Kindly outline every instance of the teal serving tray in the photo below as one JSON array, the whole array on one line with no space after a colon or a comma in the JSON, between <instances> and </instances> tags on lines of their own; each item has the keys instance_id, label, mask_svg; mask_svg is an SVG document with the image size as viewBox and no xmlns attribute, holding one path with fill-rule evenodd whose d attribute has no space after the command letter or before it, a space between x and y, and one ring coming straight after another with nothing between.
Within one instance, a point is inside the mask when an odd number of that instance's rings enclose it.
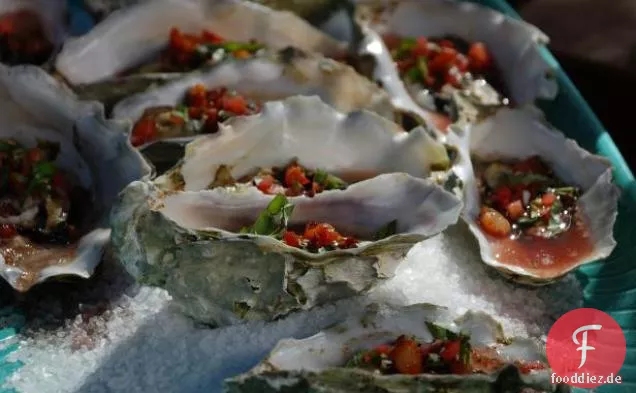
<instances>
[{"instance_id":1,"label":"teal serving tray","mask_svg":"<svg viewBox=\"0 0 636 393\"><path fill-rule=\"evenodd\" d=\"M630 169L610 136L549 50L543 49L543 56L556 70L556 79L559 85L559 93L555 100L539 102L539 105L551 123L586 149L603 156L610 160L614 168L614 180L622 189L617 221L614 231L617 246L612 254L604 260L581 267L575 272L583 287L584 299L584 307L600 309L613 317L622 327L627 343L627 352L625 362L619 374L623 380L623 384L605 385L596 389L597 393L623 393L636 392L636 224L636 182ZM495 9L511 17L521 19L514 9L503 0L476 0L472 1ZM584 388L577 392L587 392Z\"/></svg>"}]
</instances>

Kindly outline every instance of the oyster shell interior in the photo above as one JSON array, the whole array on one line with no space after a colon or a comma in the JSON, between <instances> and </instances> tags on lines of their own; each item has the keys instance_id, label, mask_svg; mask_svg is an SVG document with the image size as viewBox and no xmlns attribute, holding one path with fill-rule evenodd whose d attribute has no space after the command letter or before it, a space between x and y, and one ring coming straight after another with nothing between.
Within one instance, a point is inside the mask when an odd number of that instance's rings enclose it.
<instances>
[{"instance_id":1,"label":"oyster shell interior","mask_svg":"<svg viewBox=\"0 0 636 393\"><path fill-rule=\"evenodd\" d=\"M576 216L570 230L551 239L541 239L524 245L508 239L495 240L487 236L478 223L482 202L478 190L478 185L474 177L466 183L466 202L465 219L479 242L482 260L501 272L520 282L531 284L544 284L554 281L580 265L607 257L617 245L612 234L617 212L619 189L612 182L612 167L606 159L589 153L558 131L551 128L537 109L530 107L523 109L503 109L493 117L475 126L470 133L470 153L482 160L520 160L535 156L541 157L564 184L578 187L583 191L576 204ZM576 237L571 231L579 233Z\"/></svg>"},{"instance_id":2,"label":"oyster shell interior","mask_svg":"<svg viewBox=\"0 0 636 393\"><path fill-rule=\"evenodd\" d=\"M271 56L226 62L206 70L195 72L159 88L150 90L130 97L117 104L113 110L113 117L117 119L138 119L145 108L156 106L175 105L181 101L187 88L197 84L202 84L209 88L226 87L262 102L282 99L295 95L317 95L324 101L332 105L341 112L349 112L361 109L368 109L388 118L393 118L390 102L385 92L374 84L355 72L351 67L316 54L305 53L295 50L285 50Z\"/></svg>"},{"instance_id":3,"label":"oyster shell interior","mask_svg":"<svg viewBox=\"0 0 636 393\"><path fill-rule=\"evenodd\" d=\"M70 180L90 193L90 209L82 214L82 221L77 224L85 235L78 240L68 245L49 246L21 236L3 239L0 251L0 275L18 290L25 291L35 284L53 276L72 275L88 278L99 261L109 238L110 231L105 220L113 201L126 184L149 173L150 169L142 158L128 143L122 129L103 120L99 105L78 102L72 95L39 68L31 67L17 67L9 68L2 66L0 70L0 93L2 97L0 108L3 125L0 135L2 139L13 139L28 147L33 147L37 140L59 143L60 152L54 165L71 175ZM59 211L47 202L48 221L51 211ZM21 211L21 222L26 219L27 211ZM13 221L10 217L4 216L2 221ZM71 212L82 206L75 204ZM87 203L85 198L81 203Z\"/></svg>"},{"instance_id":4,"label":"oyster shell interior","mask_svg":"<svg viewBox=\"0 0 636 393\"><path fill-rule=\"evenodd\" d=\"M507 391L521 391L524 387L543 392L569 391L568 387L551 385L544 348L537 341L526 338L506 338L502 328L496 320L484 313L470 311L459 317L446 309L427 304L417 304L401 308L396 308L374 304L369 306L362 316L356 314L342 323L304 339L291 339L281 340L268 356L250 371L225 381L225 391L231 393L254 391L272 392L285 391L304 391L307 387L326 392L359 392L377 389L388 392L401 392L406 390L446 391L479 392L488 390L494 386ZM489 374L447 375L441 374L397 375L384 375L355 367L346 369L345 365L361 350L366 350L394 341L398 336L405 335L423 343L432 343L437 335L432 329L445 329L468 336L471 349L470 367L479 368L479 358L475 355L490 348L501 359L500 366L489 369ZM516 361L543 363L545 368L522 374L513 366L504 366Z\"/></svg>"},{"instance_id":5,"label":"oyster shell interior","mask_svg":"<svg viewBox=\"0 0 636 393\"><path fill-rule=\"evenodd\" d=\"M94 83L108 79L121 72L140 65L150 60L164 48L168 42L171 28L175 27L186 33L198 34L205 28L225 38L241 42L247 42L255 38L271 49L282 49L290 46L311 52L317 52L329 55L339 55L344 48L344 44L332 39L291 13L272 10L261 5L249 2L226 0L211 1L205 0L194 0L186 2L178 0L156 0L142 3L115 11L86 35L67 41L56 61L56 69L73 85Z\"/></svg>"}]
</instances>

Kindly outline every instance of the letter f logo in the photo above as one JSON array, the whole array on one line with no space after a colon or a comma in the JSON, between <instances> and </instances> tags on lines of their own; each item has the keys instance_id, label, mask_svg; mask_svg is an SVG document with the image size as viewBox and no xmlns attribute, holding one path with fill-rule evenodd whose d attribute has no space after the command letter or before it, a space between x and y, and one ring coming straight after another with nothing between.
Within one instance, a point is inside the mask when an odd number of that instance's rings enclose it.
<instances>
[{"instance_id":1,"label":"letter f logo","mask_svg":"<svg viewBox=\"0 0 636 393\"><path fill-rule=\"evenodd\" d=\"M595 350L595 348L587 345L588 339L588 330L601 330L602 325L585 325L575 330L572 336L572 339L574 343L581 346L577 348L577 351L581 351L581 362L578 368L580 368L585 364L586 360L586 354L588 350ZM577 334L583 331L582 338L582 344L577 338Z\"/></svg>"}]
</instances>

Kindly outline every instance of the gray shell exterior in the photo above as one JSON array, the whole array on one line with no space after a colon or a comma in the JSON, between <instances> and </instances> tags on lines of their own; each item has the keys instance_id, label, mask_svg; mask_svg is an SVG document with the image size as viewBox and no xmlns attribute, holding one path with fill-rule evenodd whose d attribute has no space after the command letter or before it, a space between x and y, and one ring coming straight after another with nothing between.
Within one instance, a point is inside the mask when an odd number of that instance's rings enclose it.
<instances>
[{"instance_id":1,"label":"gray shell exterior","mask_svg":"<svg viewBox=\"0 0 636 393\"><path fill-rule=\"evenodd\" d=\"M434 339L424 322L432 322L457 332L461 331L471 337L471 346L478 347L496 345L501 356L508 360L546 361L544 347L535 340L524 338L506 339L500 325L493 318L482 312L469 312L459 317L446 309L428 304L418 304L400 308L370 305L362 316L354 316L342 323L308 338L281 340L268 356L254 368L246 373L225 381L225 393L261 392L266 393L282 392L293 393L335 393L376 392L391 393L414 392L448 393L471 392L569 392L569 387L551 385L548 370L521 375L514 366L509 366L492 375L436 375L430 374L408 375L381 375L362 370L342 367L356 352L392 341L402 334L411 335L424 342L430 342Z\"/></svg>"},{"instance_id":2,"label":"gray shell exterior","mask_svg":"<svg viewBox=\"0 0 636 393\"><path fill-rule=\"evenodd\" d=\"M199 34L202 29L208 29L228 39L242 41L257 39L272 49L283 49L290 46L311 52L317 52L329 55L340 55L344 49L345 45L319 31L300 18L288 12L275 11L258 4L236 0L156 0L143 2L114 12L85 35L66 42L56 61L56 69L73 85L95 83L112 77L120 72L134 67L158 54L168 43L170 28L177 27L185 32Z\"/></svg>"},{"instance_id":3,"label":"gray shell exterior","mask_svg":"<svg viewBox=\"0 0 636 393\"><path fill-rule=\"evenodd\" d=\"M477 223L481 204L474 178L468 175L465 184L465 199L466 207L463 215L472 232L478 240L483 261L515 281L532 285L543 285L556 281L572 270L583 264L602 259L610 255L616 245L613 235L613 227L616 220L620 190L612 181L612 166L608 160L590 153L547 123L542 113L535 107L528 107L521 109L503 109L487 120L474 126L470 132L470 155L485 159L522 159L537 154L550 165L557 176L567 183L579 186L584 192L577 205L589 233L594 249L591 255L581 256L580 262L571 267L548 274L540 274L542 267L549 268L549 264L537 266L537 270L530 271L496 259L489 243Z\"/></svg>"},{"instance_id":4,"label":"gray shell exterior","mask_svg":"<svg viewBox=\"0 0 636 393\"><path fill-rule=\"evenodd\" d=\"M149 174L150 169L141 156L128 142L123 129L111 122L104 120L101 105L97 103L79 102L70 92L39 68L28 66L10 68L0 65L0 116L3 125L0 131L0 138L13 138L28 146L35 145L36 138L61 142L61 152L57 164L74 174L83 186L93 192L92 209L94 229L81 239L74 259L45 268L35 279L26 284L21 279L24 271L15 267L6 265L0 256L0 275L18 290L26 290L32 285L54 276L73 275L88 278L101 260L102 253L109 240L108 213L119 192L131 181L140 179Z\"/></svg>"},{"instance_id":5,"label":"gray shell exterior","mask_svg":"<svg viewBox=\"0 0 636 393\"><path fill-rule=\"evenodd\" d=\"M548 38L534 26L508 17L493 10L472 3L447 0L418 1L414 0L361 0L356 2L359 8L357 17L362 25L363 37L360 46L360 53L373 56L376 62L374 77L382 83L392 97L396 106L415 112L418 105L409 90L400 79L389 53L379 34L391 33L407 37L425 36L430 37L437 37L451 34L467 40L484 42L493 54L513 103L520 105L533 102L537 98L553 99L557 92L557 85L553 75L552 67L541 57L541 50L548 42ZM461 109L467 105L469 112L475 110L474 106L481 109L500 105L496 93L486 85L477 81L468 84L466 88L459 92L462 99L458 101L454 94L456 105ZM424 118L431 118L425 113L418 113ZM373 18L368 15L369 9L373 9ZM377 9L381 10L378 19Z\"/></svg>"},{"instance_id":6,"label":"gray shell exterior","mask_svg":"<svg viewBox=\"0 0 636 393\"><path fill-rule=\"evenodd\" d=\"M118 103L113 109L112 115L113 119L137 121L147 108L159 106L175 106L181 103L188 89L196 84L203 84L208 88L227 87L247 96L262 101L268 101L281 99L296 95L317 95L324 101L344 113L362 109L370 110L390 119L395 116L389 97L381 88L357 73L351 67L316 54L306 54L296 50L285 50L275 54L244 60L230 60L205 70L196 71L164 85L129 97Z\"/></svg>"},{"instance_id":7,"label":"gray shell exterior","mask_svg":"<svg viewBox=\"0 0 636 393\"><path fill-rule=\"evenodd\" d=\"M47 37L54 46L54 53L52 53L50 61L52 60L56 51L60 48L67 36L66 19L66 0L0 0L0 16L5 13L23 10L28 10L33 12L41 18L43 25L44 31Z\"/></svg>"},{"instance_id":8,"label":"gray shell exterior","mask_svg":"<svg viewBox=\"0 0 636 393\"><path fill-rule=\"evenodd\" d=\"M222 126L219 134L198 138L187 146L185 158L179 166L153 182L135 182L125 189L111 215L114 248L118 258L132 275L145 283L165 287L184 311L200 321L216 325L236 324L248 320L273 320L295 310L304 309L369 291L381 281L389 278L414 244L443 230L457 221L462 207L461 201L431 181L396 172L401 162L409 162L402 170L424 177L428 172L424 149L428 142L417 140L427 134L421 130L408 134L397 131L397 126L369 112L354 112L344 116L315 97L295 97L284 101L267 103L262 114L235 119ZM237 178L254 167L282 165L294 156L307 167L324 168L332 172L338 169L372 169L377 176L351 185L345 190L326 191L312 198L300 197L289 198L295 206L290 225L299 225L311 221L329 222L342 232L368 239L389 221L397 220L397 233L382 240L362 243L358 248L314 254L288 246L271 237L237 234L239 228L251 224L273 198L250 187L206 189L223 160ZM180 173L182 184L178 187L171 183L175 173ZM326 154L316 154L316 149L326 150ZM394 159L403 156L404 161Z\"/></svg>"}]
</instances>

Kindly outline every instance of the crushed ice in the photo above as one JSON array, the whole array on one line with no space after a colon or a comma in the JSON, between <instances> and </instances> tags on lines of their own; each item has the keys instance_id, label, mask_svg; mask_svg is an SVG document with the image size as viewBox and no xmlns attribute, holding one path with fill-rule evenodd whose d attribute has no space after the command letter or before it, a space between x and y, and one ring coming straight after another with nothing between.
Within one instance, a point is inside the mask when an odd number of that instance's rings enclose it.
<instances>
[{"instance_id":1,"label":"crushed ice","mask_svg":"<svg viewBox=\"0 0 636 393\"><path fill-rule=\"evenodd\" d=\"M346 317L366 300L353 299L303 313L298 313L273 323L254 323L217 329L199 326L174 310L166 292L159 289L135 286L113 262L103 265L101 276L89 290L93 294L82 301L73 315L55 323L49 321L51 312L60 314L58 308L64 306L44 297L38 307L40 315L32 315L22 339L22 347L11 357L25 362L25 366L10 379L10 385L22 393L75 392L158 392L201 393L219 392L223 379L245 371L254 365L282 338L308 336ZM396 304L427 302L449 307L461 312L469 309L485 311L500 319L508 335L544 336L552 323L566 311L580 306L582 297L578 282L570 276L556 285L536 289L516 286L504 280L480 262L477 245L464 225L460 224L440 235L416 246L410 253L408 259L399 269L396 277L374 291L366 301L386 301Z\"/></svg>"}]
</instances>

